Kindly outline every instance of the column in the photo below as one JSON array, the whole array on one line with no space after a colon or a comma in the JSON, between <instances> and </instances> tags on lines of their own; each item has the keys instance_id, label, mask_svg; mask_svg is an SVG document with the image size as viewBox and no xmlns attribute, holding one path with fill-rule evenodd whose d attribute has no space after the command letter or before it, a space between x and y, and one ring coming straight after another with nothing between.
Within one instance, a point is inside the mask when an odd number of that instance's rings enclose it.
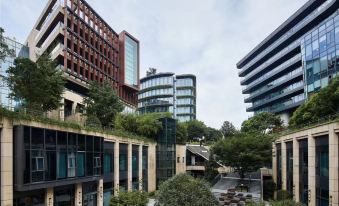
<instances>
[{"instance_id":1,"label":"column","mask_svg":"<svg viewBox=\"0 0 339 206\"><path fill-rule=\"evenodd\" d=\"M54 190L52 186L51 188L47 188L46 191L45 198L45 202L46 206L53 206L54 204Z\"/></svg>"},{"instance_id":2,"label":"column","mask_svg":"<svg viewBox=\"0 0 339 206\"><path fill-rule=\"evenodd\" d=\"M97 206L103 206L103 179L101 179L98 181L97 196Z\"/></svg>"},{"instance_id":3,"label":"column","mask_svg":"<svg viewBox=\"0 0 339 206\"><path fill-rule=\"evenodd\" d=\"M3 127L1 131L1 140L0 144L1 148L1 182L1 203L0 205L5 206L9 206L13 205L13 129L12 124L8 119L4 118L3 119Z\"/></svg>"},{"instance_id":4,"label":"column","mask_svg":"<svg viewBox=\"0 0 339 206\"><path fill-rule=\"evenodd\" d=\"M294 200L298 202L300 201L299 194L299 159L299 143L297 139L295 137L293 140L293 196Z\"/></svg>"},{"instance_id":5,"label":"column","mask_svg":"<svg viewBox=\"0 0 339 206\"><path fill-rule=\"evenodd\" d=\"M139 177L139 190L142 190L143 186L143 177L142 168L143 170L142 166L143 164L142 160L143 150L142 151L143 147L141 143L139 146L139 159L138 163L139 163L138 167Z\"/></svg>"},{"instance_id":6,"label":"column","mask_svg":"<svg viewBox=\"0 0 339 206\"><path fill-rule=\"evenodd\" d=\"M118 195L117 194L119 190L119 142L115 142L114 147L114 195Z\"/></svg>"},{"instance_id":7,"label":"column","mask_svg":"<svg viewBox=\"0 0 339 206\"><path fill-rule=\"evenodd\" d=\"M309 132L308 137L308 196L309 206L317 205L316 204L316 150L315 139Z\"/></svg>"},{"instance_id":8,"label":"column","mask_svg":"<svg viewBox=\"0 0 339 206\"><path fill-rule=\"evenodd\" d=\"M338 175L339 171L339 165L338 167L339 161L339 157L338 159L339 153L339 139L338 134L334 132L334 127L331 125L329 132L329 193L330 197L329 202L331 206L338 206L339 204L339 188L338 183L339 185L339 179Z\"/></svg>"},{"instance_id":9,"label":"column","mask_svg":"<svg viewBox=\"0 0 339 206\"><path fill-rule=\"evenodd\" d=\"M273 173L272 177L274 182L276 183L277 181L277 157L276 144L274 141L272 144L272 169Z\"/></svg>"},{"instance_id":10,"label":"column","mask_svg":"<svg viewBox=\"0 0 339 206\"><path fill-rule=\"evenodd\" d=\"M154 144L150 144L148 148L148 191L146 192L152 192L156 190L156 145Z\"/></svg>"},{"instance_id":11,"label":"column","mask_svg":"<svg viewBox=\"0 0 339 206\"><path fill-rule=\"evenodd\" d=\"M282 141L281 144L281 155L282 161L281 159L282 175L282 190L286 190L287 188L287 181L286 176L287 172L286 163L287 162L286 159L286 143Z\"/></svg>"},{"instance_id":12,"label":"column","mask_svg":"<svg viewBox=\"0 0 339 206\"><path fill-rule=\"evenodd\" d=\"M127 160L128 158L127 162L128 166L128 173L127 177L128 177L127 185L128 191L131 191L132 189L132 145L130 142L128 145L128 153L127 158L128 156Z\"/></svg>"},{"instance_id":13,"label":"column","mask_svg":"<svg viewBox=\"0 0 339 206\"><path fill-rule=\"evenodd\" d=\"M75 185L75 206L82 206L82 185L83 184L79 183Z\"/></svg>"}]
</instances>

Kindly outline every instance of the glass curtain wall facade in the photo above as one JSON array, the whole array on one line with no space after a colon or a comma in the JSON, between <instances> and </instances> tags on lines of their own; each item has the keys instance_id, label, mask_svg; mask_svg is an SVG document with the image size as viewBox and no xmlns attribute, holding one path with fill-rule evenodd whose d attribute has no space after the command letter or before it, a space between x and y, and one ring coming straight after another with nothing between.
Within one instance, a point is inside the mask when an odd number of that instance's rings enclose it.
<instances>
[{"instance_id":1,"label":"glass curtain wall facade","mask_svg":"<svg viewBox=\"0 0 339 206\"><path fill-rule=\"evenodd\" d=\"M281 144L277 144L276 147L276 151L277 167L277 189L280 190L282 189L282 157Z\"/></svg>"},{"instance_id":2,"label":"glass curtain wall facade","mask_svg":"<svg viewBox=\"0 0 339 206\"><path fill-rule=\"evenodd\" d=\"M103 167L103 177L104 181L103 188L104 189L103 193L103 198L104 206L109 206L109 205L111 198L111 197L114 193L114 182L112 177L114 176L114 144L116 143L110 142L104 142Z\"/></svg>"},{"instance_id":3,"label":"glass curtain wall facade","mask_svg":"<svg viewBox=\"0 0 339 206\"><path fill-rule=\"evenodd\" d=\"M196 119L196 77L193 75L176 75L176 76L172 73L160 73L154 74L141 79L141 89L138 96L138 110L140 114L159 112L168 112L172 113L174 118L178 119L180 121L187 121Z\"/></svg>"},{"instance_id":4,"label":"glass curtain wall facade","mask_svg":"<svg viewBox=\"0 0 339 206\"><path fill-rule=\"evenodd\" d=\"M143 146L142 149L143 150L142 155L142 173L143 177L142 182L142 187L143 191L148 191L148 148L147 146Z\"/></svg>"},{"instance_id":5,"label":"glass curtain wall facade","mask_svg":"<svg viewBox=\"0 0 339 206\"><path fill-rule=\"evenodd\" d=\"M319 137L316 137L316 198L317 206L325 206L329 205L329 146L328 137L327 135Z\"/></svg>"},{"instance_id":6,"label":"glass curtain wall facade","mask_svg":"<svg viewBox=\"0 0 339 206\"><path fill-rule=\"evenodd\" d=\"M54 206L74 206L75 204L75 195L74 193L75 189L73 185L69 186L58 187L54 188Z\"/></svg>"},{"instance_id":7,"label":"glass curtain wall facade","mask_svg":"<svg viewBox=\"0 0 339 206\"><path fill-rule=\"evenodd\" d=\"M139 146L137 145L132 145L132 190L139 190Z\"/></svg>"},{"instance_id":8,"label":"glass curtain wall facade","mask_svg":"<svg viewBox=\"0 0 339 206\"><path fill-rule=\"evenodd\" d=\"M301 44L302 55L303 65L305 80L305 90L308 96L309 95L315 92L328 85L329 81L339 73L339 15L335 14L326 20L310 32L302 39Z\"/></svg>"},{"instance_id":9,"label":"glass curtain wall facade","mask_svg":"<svg viewBox=\"0 0 339 206\"><path fill-rule=\"evenodd\" d=\"M300 202L306 205L308 205L308 140L306 139L301 139L303 140L299 140L299 172L300 176L299 181L299 196Z\"/></svg>"},{"instance_id":10,"label":"glass curtain wall facade","mask_svg":"<svg viewBox=\"0 0 339 206\"><path fill-rule=\"evenodd\" d=\"M14 51L15 55L16 56L10 57L12 56L6 56L4 60L5 61L0 61L0 106L5 107L12 109L17 106L18 102L17 102L12 98L9 97L10 91L4 79L5 77L6 79L7 75L6 71L13 65L15 58L19 57L22 58L28 58L29 56L29 48L17 42L16 41L6 37L4 37L4 42L8 47L10 49Z\"/></svg>"},{"instance_id":11,"label":"glass curtain wall facade","mask_svg":"<svg viewBox=\"0 0 339 206\"><path fill-rule=\"evenodd\" d=\"M121 191L127 191L128 187L128 145L126 144L119 144L119 186Z\"/></svg>"},{"instance_id":12,"label":"glass curtain wall facade","mask_svg":"<svg viewBox=\"0 0 339 206\"><path fill-rule=\"evenodd\" d=\"M236 64L241 78L241 85L243 85L243 94L245 94L245 103L251 103L247 108L248 112L260 113L261 112L271 112L280 115L287 125L289 118L296 108L304 102L308 93L316 90L328 84L328 79L334 76L336 71L336 49L335 30L336 24L334 19L330 20L328 18L335 13L339 6L336 0L319 1L311 0L306 3L280 26Z\"/></svg>"},{"instance_id":13,"label":"glass curtain wall facade","mask_svg":"<svg viewBox=\"0 0 339 206\"><path fill-rule=\"evenodd\" d=\"M290 195L291 194L292 196L293 192L293 142L287 142L286 145L286 173L287 171L286 179L287 185L286 183L287 188L286 188Z\"/></svg>"},{"instance_id":14,"label":"glass curtain wall facade","mask_svg":"<svg viewBox=\"0 0 339 206\"><path fill-rule=\"evenodd\" d=\"M130 85L138 85L138 43L131 38L127 36L126 35L125 46L125 83L129 84Z\"/></svg>"},{"instance_id":15,"label":"glass curtain wall facade","mask_svg":"<svg viewBox=\"0 0 339 206\"><path fill-rule=\"evenodd\" d=\"M83 206L97 206L97 194L98 196L97 187L97 183L95 182L85 182L87 183L83 183L82 187L83 199Z\"/></svg>"},{"instance_id":16,"label":"glass curtain wall facade","mask_svg":"<svg viewBox=\"0 0 339 206\"><path fill-rule=\"evenodd\" d=\"M175 119L169 118L163 118L161 120L163 128L161 132L158 134L156 150L156 183L157 187L163 182L170 178L176 174L176 148L175 133L176 123Z\"/></svg>"}]
</instances>

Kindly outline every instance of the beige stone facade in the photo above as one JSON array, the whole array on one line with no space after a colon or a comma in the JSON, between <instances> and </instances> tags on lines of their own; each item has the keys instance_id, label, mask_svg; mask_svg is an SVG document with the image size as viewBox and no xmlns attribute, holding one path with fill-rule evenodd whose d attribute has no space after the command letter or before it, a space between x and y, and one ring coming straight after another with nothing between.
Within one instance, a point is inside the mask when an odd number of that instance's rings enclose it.
<instances>
[{"instance_id":1,"label":"beige stone facade","mask_svg":"<svg viewBox=\"0 0 339 206\"><path fill-rule=\"evenodd\" d=\"M142 180L142 147L147 145L148 149L148 193L156 190L156 143L121 137L108 134L73 129L52 125L28 121L13 121L6 118L0 118L1 144L1 197L1 206L12 206L14 200L13 193L14 195L13 180L14 175L13 172L13 149L15 145L13 143L13 125L25 125L29 126L76 133L104 137L104 141L114 142L114 174L112 177L112 181L114 181L114 185L115 195L119 188L119 143L128 144L128 189L131 190L132 178L132 161L131 159L132 145L136 145L139 146L139 179ZM77 183L73 185L74 187L74 205L80 206L83 204L82 183ZM100 179L97 183L97 206L103 206L103 179ZM54 196L54 187L49 188L45 188L45 204L53 206ZM140 191L142 188L140 185L139 187Z\"/></svg>"},{"instance_id":2,"label":"beige stone facade","mask_svg":"<svg viewBox=\"0 0 339 206\"><path fill-rule=\"evenodd\" d=\"M176 174L186 173L186 145L176 145Z\"/></svg>"},{"instance_id":3,"label":"beige stone facade","mask_svg":"<svg viewBox=\"0 0 339 206\"><path fill-rule=\"evenodd\" d=\"M299 184L302 178L300 161L302 157L299 156L300 149L299 145L301 140L307 140L307 160L308 164L307 168L308 180L308 197L305 201L311 206L319 205L317 198L317 188L321 183L316 181L317 176L320 171L318 167L320 157L317 157L317 140L320 138L325 138L329 143L324 146L328 148L328 167L324 167L325 171L328 175L328 198L328 204L332 206L339 206L339 191L338 187L339 183L339 152L338 154L339 146L339 125L338 121L333 123L324 124L279 137L273 144L272 156L273 156L272 168L273 172L273 178L277 183L279 172L278 156L281 155L281 169L282 189L287 190L287 178L293 178L293 197L297 202L301 201L301 195L300 193L302 189ZM288 177L287 172L287 159L286 143L292 142L293 146L293 177ZM281 151L276 150L279 143L281 146Z\"/></svg>"}]
</instances>

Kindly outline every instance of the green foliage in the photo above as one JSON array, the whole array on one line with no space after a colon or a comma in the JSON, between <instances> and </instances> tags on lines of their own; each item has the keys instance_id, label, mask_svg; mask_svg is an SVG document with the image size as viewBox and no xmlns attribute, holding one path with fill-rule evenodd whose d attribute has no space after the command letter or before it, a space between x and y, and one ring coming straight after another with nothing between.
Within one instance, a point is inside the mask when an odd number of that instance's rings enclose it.
<instances>
[{"instance_id":1,"label":"green foliage","mask_svg":"<svg viewBox=\"0 0 339 206\"><path fill-rule=\"evenodd\" d=\"M0 29L0 62L5 60L6 57L14 57L15 55L15 54L14 50L10 49L9 48L6 42L5 43L5 39L3 35L4 34L4 30L1 26Z\"/></svg>"},{"instance_id":2,"label":"green foliage","mask_svg":"<svg viewBox=\"0 0 339 206\"><path fill-rule=\"evenodd\" d=\"M115 121L115 128L119 130L123 130L132 133L136 134L150 138L155 139L157 135L162 128L162 123L158 120L161 118L167 117L171 117L171 114L167 113L151 113L149 114L138 115L130 114L118 114Z\"/></svg>"},{"instance_id":3,"label":"green foliage","mask_svg":"<svg viewBox=\"0 0 339 206\"><path fill-rule=\"evenodd\" d=\"M223 134L218 130L210 127L206 127L205 130L205 141L209 143L213 143L223 138Z\"/></svg>"},{"instance_id":4,"label":"green foliage","mask_svg":"<svg viewBox=\"0 0 339 206\"><path fill-rule=\"evenodd\" d=\"M278 190L277 192L277 196L276 200L278 201L287 200L292 198L292 196L288 191L284 190Z\"/></svg>"},{"instance_id":5,"label":"green foliage","mask_svg":"<svg viewBox=\"0 0 339 206\"><path fill-rule=\"evenodd\" d=\"M140 191L131 191L129 192L120 192L119 191L118 196L112 196L111 203L110 201L110 206L146 206L148 202L148 194L144 192Z\"/></svg>"},{"instance_id":6,"label":"green foliage","mask_svg":"<svg viewBox=\"0 0 339 206\"><path fill-rule=\"evenodd\" d=\"M176 133L176 142L179 144L184 144L188 141L187 126L185 123L177 122Z\"/></svg>"},{"instance_id":7,"label":"green foliage","mask_svg":"<svg viewBox=\"0 0 339 206\"><path fill-rule=\"evenodd\" d=\"M200 179L196 179L186 174L179 174L162 183L159 188L156 199L159 205L164 206L173 206L177 205L184 206L217 206L218 202L213 195L209 186L208 183Z\"/></svg>"},{"instance_id":8,"label":"green foliage","mask_svg":"<svg viewBox=\"0 0 339 206\"><path fill-rule=\"evenodd\" d=\"M266 112L262 112L262 113L257 114L247 120L245 120L242 124L241 131L243 132L258 133L263 133L279 131L283 128L283 123L279 116L277 116L271 113Z\"/></svg>"},{"instance_id":9,"label":"green foliage","mask_svg":"<svg viewBox=\"0 0 339 206\"><path fill-rule=\"evenodd\" d=\"M138 115L137 121L137 125L138 125L137 129L137 133L141 135L146 136L150 138L154 138L155 139L158 133L162 128L162 124L159 120L160 116L158 114L154 113L149 113L151 114L147 114L139 116Z\"/></svg>"},{"instance_id":10,"label":"green foliage","mask_svg":"<svg viewBox=\"0 0 339 206\"><path fill-rule=\"evenodd\" d=\"M234 135L237 131L233 124L232 123L228 121L224 121L224 122L220 130L220 131L223 135L226 138Z\"/></svg>"},{"instance_id":11,"label":"green foliage","mask_svg":"<svg viewBox=\"0 0 339 206\"><path fill-rule=\"evenodd\" d=\"M115 91L110 83L106 81L101 85L95 81L90 84L88 95L84 100L84 104L87 106L86 111L86 116L95 116L100 120L102 127L113 127L116 115L124 109L123 105L120 100Z\"/></svg>"},{"instance_id":12,"label":"green foliage","mask_svg":"<svg viewBox=\"0 0 339 206\"><path fill-rule=\"evenodd\" d=\"M219 141L212 146L212 151L216 156L216 160L221 162L221 164L229 166L234 168L239 174L242 178L248 173L256 171L260 168L270 163L271 159L271 145L272 139L270 136L259 133L257 134L240 133L230 138L224 139Z\"/></svg>"},{"instance_id":13,"label":"green foliage","mask_svg":"<svg viewBox=\"0 0 339 206\"><path fill-rule=\"evenodd\" d=\"M204 179L209 182L212 182L219 173L217 169L219 166L219 165L213 158L209 158L211 159L209 161L205 161L205 166ZM211 152L210 157L212 157L214 156Z\"/></svg>"},{"instance_id":14,"label":"green foliage","mask_svg":"<svg viewBox=\"0 0 339 206\"><path fill-rule=\"evenodd\" d=\"M188 140L193 141L191 140L196 140L198 138L203 138L201 137L205 136L206 129L206 125L202 122L197 120L190 120L192 121L185 122L187 129L187 136Z\"/></svg>"},{"instance_id":15,"label":"green foliage","mask_svg":"<svg viewBox=\"0 0 339 206\"><path fill-rule=\"evenodd\" d=\"M6 80L11 91L10 97L11 96L22 102L23 106L31 110L36 110L45 112L54 110L61 106L62 95L64 88L65 81L62 76L62 72L57 69L55 64L48 55L41 55L36 63L26 58L17 58L14 62L14 66L10 67L7 72L9 77Z\"/></svg>"},{"instance_id":16,"label":"green foliage","mask_svg":"<svg viewBox=\"0 0 339 206\"><path fill-rule=\"evenodd\" d=\"M309 99L294 112L291 118L289 123L291 127L300 127L305 125L311 123L319 121L322 117L337 113L339 112L339 76L331 80L330 84L326 87L321 89L318 93L311 95Z\"/></svg>"},{"instance_id":17,"label":"green foliage","mask_svg":"<svg viewBox=\"0 0 339 206\"><path fill-rule=\"evenodd\" d=\"M303 206L303 204L299 203L294 202L296 201L290 200L286 200L282 201L269 201L269 205L274 206ZM263 202L258 203L254 202L250 202L252 203L246 203L246 206L264 206L267 205Z\"/></svg>"}]
</instances>

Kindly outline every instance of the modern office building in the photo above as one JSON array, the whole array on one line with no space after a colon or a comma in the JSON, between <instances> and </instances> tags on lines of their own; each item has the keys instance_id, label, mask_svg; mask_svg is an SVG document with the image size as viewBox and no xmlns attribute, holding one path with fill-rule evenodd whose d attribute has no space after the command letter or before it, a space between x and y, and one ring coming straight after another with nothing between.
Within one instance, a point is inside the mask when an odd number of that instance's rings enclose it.
<instances>
[{"instance_id":1,"label":"modern office building","mask_svg":"<svg viewBox=\"0 0 339 206\"><path fill-rule=\"evenodd\" d=\"M251 103L251 106L247 108L247 111L257 113L265 111L279 114L286 124L290 116L295 109L305 101L309 94L328 84L329 79L335 76L339 69L338 53L339 31L337 20L337 11L339 7L339 2L335 0L320 1L316 0L310 0L297 11L272 33L237 63L237 66L243 87L243 93L246 94L245 103Z\"/></svg>"},{"instance_id":2,"label":"modern office building","mask_svg":"<svg viewBox=\"0 0 339 206\"><path fill-rule=\"evenodd\" d=\"M104 133L76 129L31 121L14 121L3 116L0 120L0 162L1 206L31 206L45 205L49 206L58 205L108 206L112 195L118 191L125 190L137 190L154 191L156 187L156 142L121 137Z\"/></svg>"},{"instance_id":3,"label":"modern office building","mask_svg":"<svg viewBox=\"0 0 339 206\"><path fill-rule=\"evenodd\" d=\"M293 199L306 205L315 206L339 206L339 151L339 124L335 122L320 125L307 129L279 137L273 144L272 162L273 178L277 185L278 190L286 190L293 195Z\"/></svg>"},{"instance_id":4,"label":"modern office building","mask_svg":"<svg viewBox=\"0 0 339 206\"><path fill-rule=\"evenodd\" d=\"M0 61L0 104L4 107L12 109L17 106L17 103L13 98L9 97L10 91L4 79L4 78L8 77L6 71L10 68L8 67L14 66L13 63L14 63L14 59L18 57L24 58L28 58L29 56L29 48L22 44L12 39L5 37L4 38L4 42L8 47L9 49L13 50L15 55L13 56L6 56L4 60L5 61Z\"/></svg>"},{"instance_id":5,"label":"modern office building","mask_svg":"<svg viewBox=\"0 0 339 206\"><path fill-rule=\"evenodd\" d=\"M182 122L196 119L196 77L190 74L184 75L176 75L173 73L156 73L156 69L152 72L148 72L148 75L140 80L141 88L138 95L138 111L142 114L146 113L161 112L169 112L173 114L173 117L177 119Z\"/></svg>"},{"instance_id":6,"label":"modern office building","mask_svg":"<svg viewBox=\"0 0 339 206\"><path fill-rule=\"evenodd\" d=\"M137 108L137 94L139 87L139 41L128 33L124 31L119 34L115 32L105 20L84 0L49 0L38 19L27 39L27 44L30 49L30 59L36 60L37 56L47 52L57 63L58 68L64 71L64 76L67 81L66 86L66 91L64 95L64 107L60 110L66 117L73 113L76 108L83 106L82 103L83 96L86 96L88 89L88 83L92 81L97 81L99 82L108 81L117 92L119 96L125 105L127 112Z\"/></svg>"}]
</instances>

